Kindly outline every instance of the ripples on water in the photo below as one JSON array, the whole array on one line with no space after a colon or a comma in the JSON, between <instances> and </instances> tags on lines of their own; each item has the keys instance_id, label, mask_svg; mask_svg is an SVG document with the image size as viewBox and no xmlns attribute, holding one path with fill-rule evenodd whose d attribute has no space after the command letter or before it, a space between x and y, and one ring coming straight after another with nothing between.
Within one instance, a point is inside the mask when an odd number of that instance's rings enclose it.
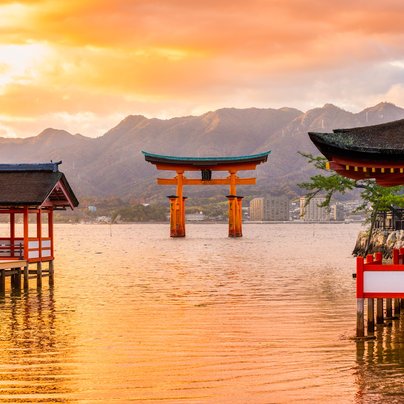
<instances>
[{"instance_id":1,"label":"ripples on water","mask_svg":"<svg viewBox=\"0 0 404 404\"><path fill-rule=\"evenodd\" d=\"M0 401L13 403L32 402L94 403L125 402L258 403L325 402L401 402L404 361L402 322L381 330L377 341L357 344L349 340L355 333L355 283L351 276L355 262L350 255L359 225L245 225L243 239L228 239L226 225L188 225L186 239L169 239L167 225L56 225L56 276L54 289L44 288L38 293L32 280L28 293L7 293L0 301Z\"/></svg>"}]
</instances>

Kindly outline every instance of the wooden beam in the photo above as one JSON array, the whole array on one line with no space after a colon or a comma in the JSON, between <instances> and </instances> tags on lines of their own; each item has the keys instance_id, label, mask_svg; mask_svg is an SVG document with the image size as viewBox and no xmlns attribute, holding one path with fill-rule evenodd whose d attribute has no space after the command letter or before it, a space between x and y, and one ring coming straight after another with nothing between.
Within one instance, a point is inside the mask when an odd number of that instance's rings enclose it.
<instances>
[{"instance_id":1,"label":"wooden beam","mask_svg":"<svg viewBox=\"0 0 404 404\"><path fill-rule=\"evenodd\" d=\"M0 270L9 269L20 267L24 267L27 265L27 261L25 260L8 260L6 261L0 261Z\"/></svg>"},{"instance_id":2,"label":"wooden beam","mask_svg":"<svg viewBox=\"0 0 404 404\"><path fill-rule=\"evenodd\" d=\"M159 170L178 171L178 170L185 171L200 171L203 169L209 169L213 171L227 171L232 170L236 171L245 170L255 170L258 163L249 162L249 163L230 164L216 165L203 165L199 166L189 165L177 165L157 163L155 167Z\"/></svg>"},{"instance_id":3,"label":"wooden beam","mask_svg":"<svg viewBox=\"0 0 404 404\"><path fill-rule=\"evenodd\" d=\"M183 185L230 185L230 178L217 179L213 179L208 181L204 181L200 179L193 179L183 178ZM236 185L256 185L256 178L236 178ZM165 179L167 178L157 178L157 184L162 185L177 185L177 179L175 178Z\"/></svg>"}]
</instances>

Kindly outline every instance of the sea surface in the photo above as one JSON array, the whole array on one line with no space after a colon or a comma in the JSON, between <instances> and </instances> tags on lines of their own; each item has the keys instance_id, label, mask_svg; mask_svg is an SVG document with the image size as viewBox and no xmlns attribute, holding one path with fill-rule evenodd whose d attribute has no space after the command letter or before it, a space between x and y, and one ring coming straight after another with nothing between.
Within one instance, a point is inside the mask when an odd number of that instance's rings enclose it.
<instances>
[{"instance_id":1,"label":"sea surface","mask_svg":"<svg viewBox=\"0 0 404 404\"><path fill-rule=\"evenodd\" d=\"M296 403L404 403L404 318L388 327L378 327L376 341L358 343L354 341L356 313L354 270L355 261L351 254L360 224L244 224L244 238L228 239L226 224L187 224L187 238L170 239L168 224L135 224L131 225L56 225L55 287L49 288L45 279L43 290L36 290L35 280L30 280L30 291L18 293L8 290L0 300L0 402L23 403Z\"/></svg>"}]
</instances>

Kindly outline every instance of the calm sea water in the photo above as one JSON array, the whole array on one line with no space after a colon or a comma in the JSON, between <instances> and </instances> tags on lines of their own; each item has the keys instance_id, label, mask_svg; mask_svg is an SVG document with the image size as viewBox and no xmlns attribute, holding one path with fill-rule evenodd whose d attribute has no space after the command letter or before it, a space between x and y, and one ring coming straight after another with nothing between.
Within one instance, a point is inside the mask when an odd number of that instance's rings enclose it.
<instances>
[{"instance_id":1,"label":"calm sea water","mask_svg":"<svg viewBox=\"0 0 404 404\"><path fill-rule=\"evenodd\" d=\"M379 329L377 341L358 344L349 339L355 335L355 283L351 275L354 270L354 260L350 255L360 225L301 225L287 224L245 225L243 239L228 239L226 225L188 225L186 239L169 239L167 225L56 225L55 287L37 292L34 280L28 293L11 294L9 289L0 302L0 401L16 403L30 402L93 403L133 402L196 403L293 403L297 402L356 403L404 402L404 320Z\"/></svg>"}]
</instances>

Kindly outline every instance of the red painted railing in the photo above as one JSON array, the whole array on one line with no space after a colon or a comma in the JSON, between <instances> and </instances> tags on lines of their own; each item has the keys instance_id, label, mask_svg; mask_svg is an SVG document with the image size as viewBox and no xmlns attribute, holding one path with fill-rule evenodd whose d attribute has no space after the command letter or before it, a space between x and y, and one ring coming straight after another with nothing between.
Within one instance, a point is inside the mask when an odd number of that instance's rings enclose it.
<instances>
[{"instance_id":1,"label":"red painted railing","mask_svg":"<svg viewBox=\"0 0 404 404\"><path fill-rule=\"evenodd\" d=\"M26 259L30 262L48 261L53 259L52 254L52 241L50 237L46 237L38 238L30 237L27 244L28 250L27 254L24 254L24 239L21 237L16 237L12 243L11 238L0 238L0 259L14 260L15 259Z\"/></svg>"},{"instance_id":2,"label":"red painted railing","mask_svg":"<svg viewBox=\"0 0 404 404\"><path fill-rule=\"evenodd\" d=\"M393 259L391 264L384 264L382 261L382 253L376 253L373 255L368 255L365 260L363 257L357 257L356 266L357 294L357 298L404 298L404 248L393 250Z\"/></svg>"}]
</instances>

